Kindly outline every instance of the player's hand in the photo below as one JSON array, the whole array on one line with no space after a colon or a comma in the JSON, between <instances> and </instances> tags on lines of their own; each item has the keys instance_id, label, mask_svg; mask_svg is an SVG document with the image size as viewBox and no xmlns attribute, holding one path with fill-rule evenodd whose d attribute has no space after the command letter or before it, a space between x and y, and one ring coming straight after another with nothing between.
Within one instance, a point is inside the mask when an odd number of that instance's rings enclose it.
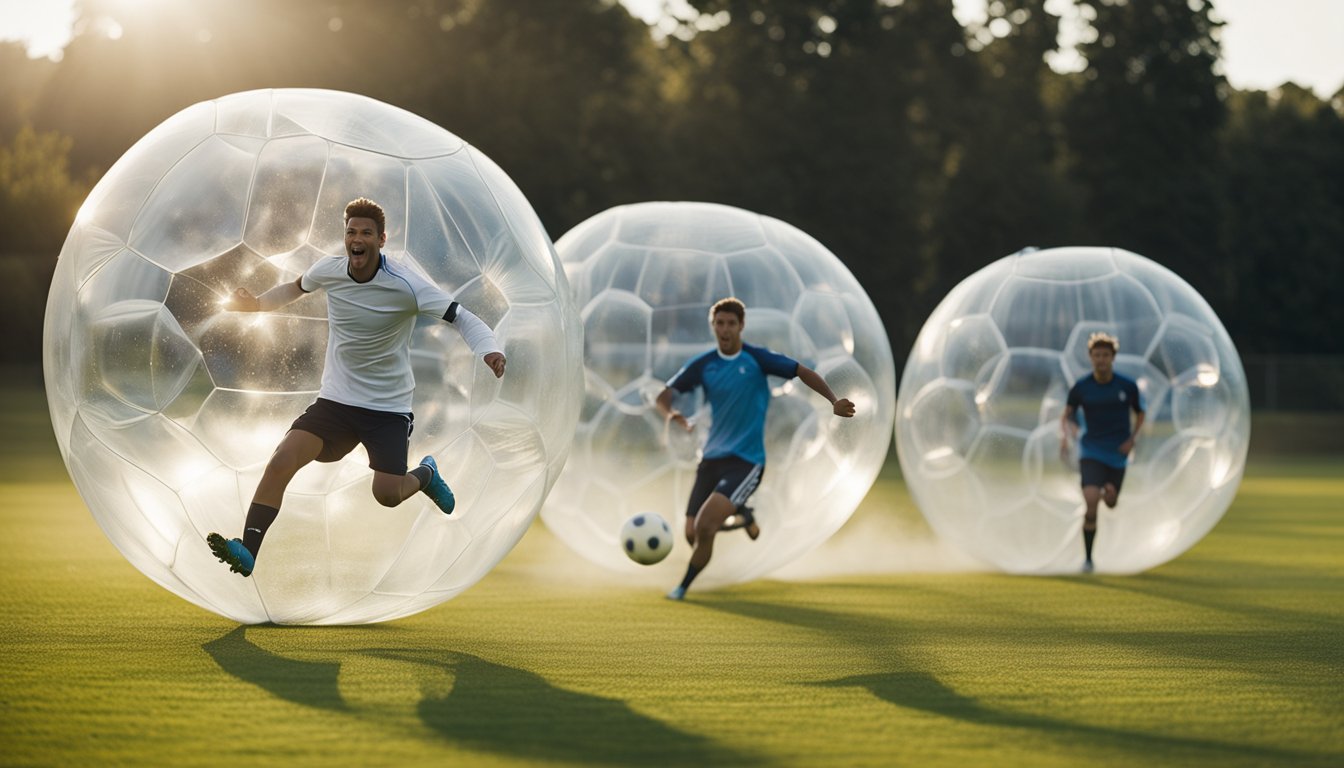
<instances>
[{"instance_id":1,"label":"player's hand","mask_svg":"<svg viewBox=\"0 0 1344 768\"><path fill-rule=\"evenodd\" d=\"M1127 456L1130 454L1134 447L1135 443L1133 437L1125 441L1118 446L1118 450L1122 455Z\"/></svg>"},{"instance_id":2,"label":"player's hand","mask_svg":"<svg viewBox=\"0 0 1344 768\"><path fill-rule=\"evenodd\" d=\"M1059 453L1062 460L1068 461L1070 457L1069 444L1068 438L1062 436L1060 440Z\"/></svg>"},{"instance_id":3,"label":"player's hand","mask_svg":"<svg viewBox=\"0 0 1344 768\"><path fill-rule=\"evenodd\" d=\"M680 426L687 432L692 432L693 427L683 414L678 411L674 411L669 414L668 419L671 422L676 423Z\"/></svg>"},{"instance_id":4,"label":"player's hand","mask_svg":"<svg viewBox=\"0 0 1344 768\"><path fill-rule=\"evenodd\" d=\"M501 378L505 372L506 364L506 358L501 352L492 352L485 355L483 361L491 370L497 378Z\"/></svg>"},{"instance_id":5,"label":"player's hand","mask_svg":"<svg viewBox=\"0 0 1344 768\"><path fill-rule=\"evenodd\" d=\"M855 412L855 406L853 402L845 398L839 398L833 404L833 412L835 415L848 418L854 416Z\"/></svg>"},{"instance_id":6,"label":"player's hand","mask_svg":"<svg viewBox=\"0 0 1344 768\"><path fill-rule=\"evenodd\" d=\"M230 311L247 312L256 312L260 311L260 303L258 298L245 288L237 288L225 303L225 309Z\"/></svg>"}]
</instances>

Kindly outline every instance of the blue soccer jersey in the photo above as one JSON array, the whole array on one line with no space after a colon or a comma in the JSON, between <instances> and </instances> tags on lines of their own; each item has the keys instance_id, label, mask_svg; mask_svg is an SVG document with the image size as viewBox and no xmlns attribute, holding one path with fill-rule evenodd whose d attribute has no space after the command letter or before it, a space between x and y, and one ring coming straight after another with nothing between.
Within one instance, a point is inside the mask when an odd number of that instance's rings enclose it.
<instances>
[{"instance_id":1,"label":"blue soccer jersey","mask_svg":"<svg viewBox=\"0 0 1344 768\"><path fill-rule=\"evenodd\" d=\"M766 412L771 398L767 375L790 379L797 375L798 361L761 347L744 344L742 350L734 356L725 356L715 349L693 358L666 383L669 388L685 393L702 386L713 413L713 419L702 459L711 459L736 456L754 464L765 464L764 432Z\"/></svg>"},{"instance_id":2,"label":"blue soccer jersey","mask_svg":"<svg viewBox=\"0 0 1344 768\"><path fill-rule=\"evenodd\" d=\"M1138 413L1144 412L1140 391L1135 380L1116 374L1105 384L1099 382L1090 373L1077 381L1068 393L1067 405L1081 410L1083 429L1080 445L1080 459L1092 459L1117 468L1124 468L1127 464L1127 456L1119 452L1119 446L1132 436L1131 411Z\"/></svg>"}]
</instances>

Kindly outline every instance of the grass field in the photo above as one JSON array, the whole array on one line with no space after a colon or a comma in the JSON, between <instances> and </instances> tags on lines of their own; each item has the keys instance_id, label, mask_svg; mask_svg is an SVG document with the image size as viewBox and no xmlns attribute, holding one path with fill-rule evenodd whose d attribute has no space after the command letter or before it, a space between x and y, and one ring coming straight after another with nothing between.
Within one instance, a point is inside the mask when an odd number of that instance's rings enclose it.
<instances>
[{"instance_id":1,"label":"grass field","mask_svg":"<svg viewBox=\"0 0 1344 768\"><path fill-rule=\"evenodd\" d=\"M894 567L925 572L843 574L810 581L765 580L671 604L657 592L614 584L569 554L539 523L497 569L462 596L424 614L384 625L343 628L241 627L182 601L138 574L103 537L63 472L38 391L5 391L0 452L0 765L690 765L727 765L1344 766L1344 458L1273 462L1254 458L1235 505L1203 543L1170 564L1136 577L1024 578L949 570L895 474L883 476L853 521L811 559L828 564L896 532Z\"/></svg>"}]
</instances>

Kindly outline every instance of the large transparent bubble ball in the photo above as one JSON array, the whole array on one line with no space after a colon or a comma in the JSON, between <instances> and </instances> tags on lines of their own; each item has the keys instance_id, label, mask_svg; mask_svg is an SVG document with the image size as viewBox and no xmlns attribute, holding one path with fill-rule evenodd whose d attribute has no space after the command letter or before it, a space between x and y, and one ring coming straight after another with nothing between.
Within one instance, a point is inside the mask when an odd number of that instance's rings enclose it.
<instances>
[{"instance_id":1,"label":"large transparent bubble ball","mask_svg":"<svg viewBox=\"0 0 1344 768\"><path fill-rule=\"evenodd\" d=\"M716 347L707 312L716 299L737 295L748 307L743 340L787 354L821 373L837 395L855 401L858 414L851 420L833 416L829 403L797 380L774 380L766 427L767 463L763 481L751 500L763 532L754 543L741 531L723 533L716 539L713 560L696 584L710 586L737 583L761 576L792 561L827 538L844 524L872 485L888 451L894 412L895 370L884 327L869 297L840 260L814 239L787 223L731 207L691 202L655 202L612 208L581 223L556 242L584 322L585 397L572 455L541 515L548 528L586 558L630 577L675 581L684 570L690 553L683 536L686 505L702 445L713 417L699 393L681 397L679 407L697 425L693 434L668 429L652 403L670 377L690 358ZM638 511L655 511L672 523L678 545L658 566L640 567L626 557L618 536L623 521Z\"/></svg>"},{"instance_id":2,"label":"large transparent bubble ball","mask_svg":"<svg viewBox=\"0 0 1344 768\"><path fill-rule=\"evenodd\" d=\"M1067 461L1059 455L1060 419L1071 384L1091 371L1086 345L1089 335L1100 330L1118 337L1120 347L1114 370L1138 381L1146 409L1146 422L1130 462L1117 508L1100 507L1094 558L1098 571L1130 574L1162 564L1190 548L1216 524L1234 498L1243 471L1251 427L1246 377L1232 341L1208 304L1177 275L1144 257L1119 249L1071 247L1013 254L986 267L955 287L929 317L912 350L900 384L896 434L903 475L919 507L939 536L1005 571L1020 573L1076 572L1084 560L1081 536L1084 509L1075 455Z\"/></svg>"},{"instance_id":3,"label":"large transparent bubble ball","mask_svg":"<svg viewBox=\"0 0 1344 768\"><path fill-rule=\"evenodd\" d=\"M90 193L59 256L45 318L44 367L52 422L70 474L103 531L130 562L160 585L198 605L243 623L363 623L409 615L451 598L480 579L526 531L563 463L577 418L581 389L581 326L553 246L527 201L506 175L480 152L425 119L368 98L327 90L276 90L241 93L189 107L154 129L125 154ZM388 212L387 255L425 273L493 327L509 359L509 373L497 381L445 323L422 321L414 331L415 419L409 459L433 452L457 494L459 512L447 519L421 494L390 510L371 498L371 471L362 447L337 464L311 464L294 478L250 580L234 575L212 557L203 540L211 530L239 536L247 506L271 451L319 389L327 335L325 293L318 292L269 315L221 312L220 299L238 285L257 293L295 278L319 257L343 253L343 205L359 195L378 200Z\"/></svg>"}]
</instances>

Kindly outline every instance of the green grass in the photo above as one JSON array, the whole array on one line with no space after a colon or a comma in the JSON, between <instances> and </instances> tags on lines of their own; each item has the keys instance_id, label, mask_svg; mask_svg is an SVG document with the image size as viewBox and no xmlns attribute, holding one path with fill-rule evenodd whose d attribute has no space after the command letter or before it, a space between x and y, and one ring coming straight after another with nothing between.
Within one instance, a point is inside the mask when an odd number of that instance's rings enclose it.
<instances>
[{"instance_id":1,"label":"green grass","mask_svg":"<svg viewBox=\"0 0 1344 768\"><path fill-rule=\"evenodd\" d=\"M1234 506L1204 542L1166 566L1136 577L1022 578L983 573L838 574L813 582L761 581L669 604L657 592L614 584L575 558L539 524L496 570L462 596L429 612L385 625L344 628L242 627L186 603L138 574L106 541L65 476L47 428L40 392L6 393L0 473L0 764L9 765L597 765L945 765L1122 766L1140 764L1243 766L1344 765L1344 458L1253 462ZM938 551L895 474L883 476L854 520L818 554L822 561L894 534L893 555ZM899 568L933 561L892 558Z\"/></svg>"}]
</instances>

